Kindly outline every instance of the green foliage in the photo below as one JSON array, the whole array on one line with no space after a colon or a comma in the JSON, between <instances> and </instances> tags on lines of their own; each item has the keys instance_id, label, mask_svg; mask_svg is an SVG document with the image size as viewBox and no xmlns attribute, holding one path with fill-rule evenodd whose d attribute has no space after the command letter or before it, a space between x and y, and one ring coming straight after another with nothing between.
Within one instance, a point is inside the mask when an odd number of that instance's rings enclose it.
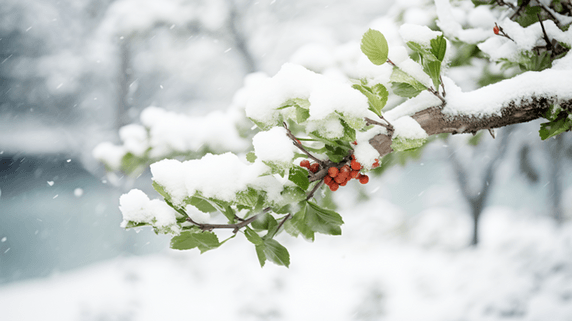
<instances>
[{"instance_id":1,"label":"green foliage","mask_svg":"<svg viewBox=\"0 0 572 321\"><path fill-rule=\"evenodd\" d=\"M422 146L427 142L427 138L415 139L409 139L398 136L393 138L392 142L391 147L394 151L404 151L416 149Z\"/></svg>"},{"instance_id":2,"label":"green foliage","mask_svg":"<svg viewBox=\"0 0 572 321\"><path fill-rule=\"evenodd\" d=\"M370 29L362 36L361 46L361 50L368 58L372 63L376 65L380 65L384 64L387 60L389 50L387 42L385 38L382 33L376 30Z\"/></svg>"},{"instance_id":3,"label":"green foliage","mask_svg":"<svg viewBox=\"0 0 572 321\"><path fill-rule=\"evenodd\" d=\"M310 183L308 177L308 171L301 167L295 166L290 169L290 170L288 179L297 185L302 189L304 190L308 189L308 187Z\"/></svg>"},{"instance_id":4,"label":"green foliage","mask_svg":"<svg viewBox=\"0 0 572 321\"><path fill-rule=\"evenodd\" d=\"M287 249L275 240L273 239L264 239L262 243L255 246L256 251L261 267L265 266L265 261L268 260L278 265L289 267L290 261L290 257Z\"/></svg>"},{"instance_id":5,"label":"green foliage","mask_svg":"<svg viewBox=\"0 0 572 321\"><path fill-rule=\"evenodd\" d=\"M385 87L381 84L374 85L373 87L369 87L364 85L354 84L352 87L358 90L368 98L369 108L373 112L380 117L382 116L381 110L385 107L389 96L389 93Z\"/></svg>"},{"instance_id":6,"label":"green foliage","mask_svg":"<svg viewBox=\"0 0 572 321\"><path fill-rule=\"evenodd\" d=\"M404 97L411 98L416 96L422 91L428 89L423 84L411 76L395 66L389 80L392 82L392 89L394 93L399 96Z\"/></svg>"},{"instance_id":7,"label":"green foliage","mask_svg":"<svg viewBox=\"0 0 572 321\"><path fill-rule=\"evenodd\" d=\"M201 231L196 227L188 231L184 231L180 234L172 238L170 246L173 249L182 250L186 250L194 248L198 248L201 253L220 247L220 243L217 236L213 232Z\"/></svg>"},{"instance_id":8,"label":"green foliage","mask_svg":"<svg viewBox=\"0 0 572 321\"><path fill-rule=\"evenodd\" d=\"M527 6L523 12L517 17L516 22L520 24L523 27L527 27L539 21L538 18L538 14L542 13L542 8L539 6Z\"/></svg>"},{"instance_id":9,"label":"green foliage","mask_svg":"<svg viewBox=\"0 0 572 321\"><path fill-rule=\"evenodd\" d=\"M551 107L544 116L550 122L542 123L539 132L541 139L544 140L570 130L572 129L572 114L570 114L566 111L562 110L560 106L556 104L551 106Z\"/></svg>"}]
</instances>

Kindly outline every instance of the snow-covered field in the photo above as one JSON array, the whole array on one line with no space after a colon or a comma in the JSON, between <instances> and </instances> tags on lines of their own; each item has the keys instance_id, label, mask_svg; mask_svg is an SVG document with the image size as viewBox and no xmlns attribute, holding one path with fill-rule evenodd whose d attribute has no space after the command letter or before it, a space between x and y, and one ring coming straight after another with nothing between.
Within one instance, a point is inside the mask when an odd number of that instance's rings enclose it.
<instances>
[{"instance_id":1,"label":"snow-covered field","mask_svg":"<svg viewBox=\"0 0 572 321\"><path fill-rule=\"evenodd\" d=\"M482 222L481 245L477 248L467 248L471 226L469 217L446 209L432 208L409 220L399 207L380 197L363 202L355 201L350 192L340 191L335 197L349 200L338 209L346 222L341 237L318 236L314 244L288 237L279 238L291 253L291 267L287 269L270 263L261 269L258 264L254 249L246 240L233 240L218 250L199 255L197 251L178 252L169 249L159 254L142 257L118 258L49 278L11 284L0 288L0 320L329 320L394 320L398 321L497 320L572 321L572 223L557 228L549 219L526 216L501 207L490 208L485 211Z\"/></svg>"}]
</instances>

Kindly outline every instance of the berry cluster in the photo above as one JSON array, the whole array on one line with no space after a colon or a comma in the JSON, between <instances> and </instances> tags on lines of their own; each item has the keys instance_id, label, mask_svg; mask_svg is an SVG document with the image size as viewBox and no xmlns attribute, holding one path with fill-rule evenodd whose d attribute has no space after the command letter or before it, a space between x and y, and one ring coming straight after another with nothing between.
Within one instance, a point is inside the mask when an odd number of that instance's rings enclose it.
<instances>
[{"instance_id":1,"label":"berry cluster","mask_svg":"<svg viewBox=\"0 0 572 321\"><path fill-rule=\"evenodd\" d=\"M352 179L357 179L362 184L367 184L369 181L369 176L359 173L363 166L355 160L355 156L352 154L350 164L345 164L340 168L333 166L328 169L328 175L325 175L324 182L330 189L332 191L338 190L339 186L344 186ZM307 160L302 160L299 165L306 168L313 173L317 173L321 166L317 163L311 163ZM380 164L378 158L372 165L372 169L378 167Z\"/></svg>"},{"instance_id":2,"label":"berry cluster","mask_svg":"<svg viewBox=\"0 0 572 321\"><path fill-rule=\"evenodd\" d=\"M313 173L315 173L319 171L320 166L318 163L314 163L310 164L311 163L307 160L303 160L300 162L300 166L306 168Z\"/></svg>"}]
</instances>

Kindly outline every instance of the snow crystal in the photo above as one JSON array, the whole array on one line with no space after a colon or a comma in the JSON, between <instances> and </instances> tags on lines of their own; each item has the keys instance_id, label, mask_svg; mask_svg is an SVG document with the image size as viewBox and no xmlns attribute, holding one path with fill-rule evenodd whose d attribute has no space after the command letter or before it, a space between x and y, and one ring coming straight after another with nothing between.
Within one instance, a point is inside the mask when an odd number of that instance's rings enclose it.
<instances>
[{"instance_id":1,"label":"snow crystal","mask_svg":"<svg viewBox=\"0 0 572 321\"><path fill-rule=\"evenodd\" d=\"M54 181L47 181L47 183L49 186L53 186L54 185Z\"/></svg>"},{"instance_id":2,"label":"snow crystal","mask_svg":"<svg viewBox=\"0 0 572 321\"><path fill-rule=\"evenodd\" d=\"M422 128L417 121L412 118L408 116L404 116L399 118L391 124L394 126L394 136L397 136L409 139L420 139L428 137L427 133Z\"/></svg>"},{"instance_id":3,"label":"snow crystal","mask_svg":"<svg viewBox=\"0 0 572 321\"><path fill-rule=\"evenodd\" d=\"M368 101L366 97L357 90L353 88L348 84L327 79L323 79L316 87L309 98L310 106L310 116L309 120L320 120L325 119L328 115L336 112L336 111L348 116L356 118L363 118L368 110Z\"/></svg>"},{"instance_id":4,"label":"snow crystal","mask_svg":"<svg viewBox=\"0 0 572 321\"><path fill-rule=\"evenodd\" d=\"M78 188L74 189L74 196L76 197L80 197L82 196L84 192L82 188Z\"/></svg>"},{"instance_id":5,"label":"snow crystal","mask_svg":"<svg viewBox=\"0 0 572 321\"><path fill-rule=\"evenodd\" d=\"M165 202L155 199L149 202L146 207L147 211L153 215L155 220L153 223L154 226L162 227L173 226L176 224L176 216L177 212L167 204Z\"/></svg>"},{"instance_id":6,"label":"snow crystal","mask_svg":"<svg viewBox=\"0 0 572 321\"><path fill-rule=\"evenodd\" d=\"M372 164L376 161L374 160L380 157L379 153L368 141L378 134L387 134L386 129L380 126L374 126L374 127L364 132L356 131L356 139L357 145L354 146L354 154L358 162L362 164L365 169L370 169Z\"/></svg>"},{"instance_id":7,"label":"snow crystal","mask_svg":"<svg viewBox=\"0 0 572 321\"><path fill-rule=\"evenodd\" d=\"M442 35L442 32L434 31L426 26L417 25L413 24L404 24L400 27L399 32L404 42L414 42L419 44L425 47L430 47L430 41L438 36Z\"/></svg>"},{"instance_id":8,"label":"snow crystal","mask_svg":"<svg viewBox=\"0 0 572 321\"><path fill-rule=\"evenodd\" d=\"M258 132L253 138L253 144L256 156L262 161L266 161L290 164L294 157L295 147L291 139L287 135L286 129L282 127L274 127L268 131Z\"/></svg>"},{"instance_id":9,"label":"snow crystal","mask_svg":"<svg viewBox=\"0 0 572 321\"><path fill-rule=\"evenodd\" d=\"M179 205L183 202L184 198L188 196L185 181L184 174L185 166L180 161L172 159L165 159L150 165L150 170L153 176L153 181L165 188L167 193L172 197L172 201L175 205Z\"/></svg>"}]
</instances>

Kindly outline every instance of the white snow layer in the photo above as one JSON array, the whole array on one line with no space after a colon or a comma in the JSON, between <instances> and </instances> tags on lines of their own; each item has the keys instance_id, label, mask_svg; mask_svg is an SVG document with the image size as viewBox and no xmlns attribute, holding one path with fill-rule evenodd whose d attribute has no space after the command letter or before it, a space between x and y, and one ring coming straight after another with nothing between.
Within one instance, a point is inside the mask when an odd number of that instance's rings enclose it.
<instances>
[{"instance_id":1,"label":"white snow layer","mask_svg":"<svg viewBox=\"0 0 572 321\"><path fill-rule=\"evenodd\" d=\"M413 24L404 24L400 27L399 32L404 42L414 42L419 44L425 47L430 47L430 40L442 35L442 32L434 31L426 26L417 25Z\"/></svg>"},{"instance_id":2,"label":"white snow layer","mask_svg":"<svg viewBox=\"0 0 572 321\"><path fill-rule=\"evenodd\" d=\"M286 129L282 127L274 127L268 131L263 131L256 134L253 138L253 144L256 156L262 161L265 161L290 164L294 157L295 147L291 139L287 135Z\"/></svg>"},{"instance_id":3,"label":"white snow layer","mask_svg":"<svg viewBox=\"0 0 572 321\"><path fill-rule=\"evenodd\" d=\"M238 156L231 153L227 153L219 155L208 154L200 159L181 162L177 160L167 159L151 164L151 171L154 181L163 187L172 197L173 205L183 207L185 198L192 196L199 192L202 196L227 201L234 200L237 192L243 191L250 187L265 190L270 200L274 201L279 200L283 185L272 176L258 177L267 171L268 167L258 160L253 164L241 161Z\"/></svg>"},{"instance_id":4,"label":"white snow layer","mask_svg":"<svg viewBox=\"0 0 572 321\"><path fill-rule=\"evenodd\" d=\"M308 70L301 66L286 62L275 76L267 80L250 98L246 106L246 115L252 119L268 126L277 123L280 112L279 108L283 106L291 99L305 99L310 102L309 111L310 117L307 121L329 137L335 138L343 135L343 127L332 127L324 126L323 121L326 120L337 112L354 119L361 119L368 114L368 105L367 98L358 91L352 88L350 83L332 79Z\"/></svg>"},{"instance_id":5,"label":"white snow layer","mask_svg":"<svg viewBox=\"0 0 572 321\"><path fill-rule=\"evenodd\" d=\"M494 84L480 88L471 92L463 93L448 77L442 77L447 89L447 104L443 110L443 112L453 115L472 115L476 117L496 114L499 115L502 107L507 107L508 103L513 101L517 103L528 97L548 98L557 97L560 99L572 99L572 93L570 86L572 79L572 73L570 69L554 70L556 69L550 69L539 72L527 72L510 79Z\"/></svg>"},{"instance_id":6,"label":"white snow layer","mask_svg":"<svg viewBox=\"0 0 572 321\"><path fill-rule=\"evenodd\" d=\"M143 223L148 223L158 227L169 227L171 231L176 234L180 231L176 223L176 218L177 212L163 201L157 200L150 200L146 194L140 190L136 189L133 189L126 194L123 194L120 198L120 210L123 216L123 221L120 225L125 228L128 222Z\"/></svg>"},{"instance_id":7,"label":"white snow layer","mask_svg":"<svg viewBox=\"0 0 572 321\"><path fill-rule=\"evenodd\" d=\"M56 274L50 277L0 286L0 319L61 321L84 320L189 320L189 312L194 320L274 320L278 315L280 320L332 320L442 321L446 320L487 321L569 321L572 317L570 294L572 287L572 227L569 223L557 228L546 219L527 219L525 213L513 213L499 207L483 212L480 247L463 249L470 235L471 223L468 215L436 208L425 210L417 219L407 221L402 209L377 196L366 202L356 203L349 201L340 209L346 223L342 237L319 236L312 245L300 239L278 239L289 249L292 264L289 269L268 263L262 270L258 265L254 247L243 238L230 241L217 250L200 255L198 251L173 251L141 257L121 257L73 271Z\"/></svg>"}]
</instances>

